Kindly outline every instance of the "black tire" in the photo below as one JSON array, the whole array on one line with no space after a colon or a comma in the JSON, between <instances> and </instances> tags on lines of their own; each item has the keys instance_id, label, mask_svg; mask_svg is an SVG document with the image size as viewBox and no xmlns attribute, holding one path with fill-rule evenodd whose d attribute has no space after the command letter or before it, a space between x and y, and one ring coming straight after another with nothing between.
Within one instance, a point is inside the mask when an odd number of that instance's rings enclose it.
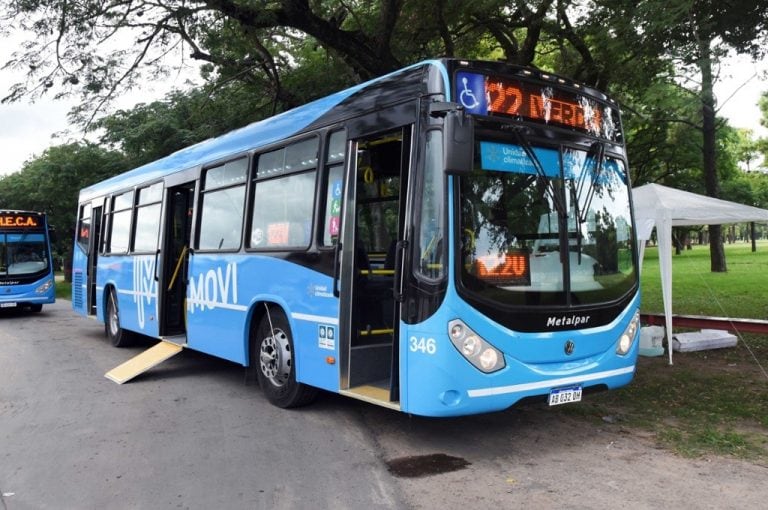
<instances>
[{"instance_id":1,"label":"black tire","mask_svg":"<svg viewBox=\"0 0 768 510\"><path fill-rule=\"evenodd\" d=\"M41 304L31 304L30 307L31 312L36 313L41 312L43 307L43 305Z\"/></svg>"},{"instance_id":2,"label":"black tire","mask_svg":"<svg viewBox=\"0 0 768 510\"><path fill-rule=\"evenodd\" d=\"M119 310L115 291L111 290L107 296L107 300L105 322L105 332L111 343L115 347L126 347L132 345L134 338L132 333L120 327L120 323Z\"/></svg>"},{"instance_id":3,"label":"black tire","mask_svg":"<svg viewBox=\"0 0 768 510\"><path fill-rule=\"evenodd\" d=\"M260 386L268 400L274 405L281 408L289 408L298 407L309 404L316 398L318 389L297 382L294 362L295 356L294 345L290 328L288 321L283 311L276 307L272 307L262 319L250 344L250 361L256 371Z\"/></svg>"}]
</instances>

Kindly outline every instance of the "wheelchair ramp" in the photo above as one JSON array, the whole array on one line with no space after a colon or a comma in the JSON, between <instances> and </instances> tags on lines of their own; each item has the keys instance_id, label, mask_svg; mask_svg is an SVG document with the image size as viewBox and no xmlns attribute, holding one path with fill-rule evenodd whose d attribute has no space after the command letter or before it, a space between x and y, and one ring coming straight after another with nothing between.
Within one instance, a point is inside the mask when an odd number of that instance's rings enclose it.
<instances>
[{"instance_id":1,"label":"wheelchair ramp","mask_svg":"<svg viewBox=\"0 0 768 510\"><path fill-rule=\"evenodd\" d=\"M160 341L159 343L111 370L105 374L105 377L119 384L122 384L143 373L182 351L184 347L173 343L164 341Z\"/></svg>"}]
</instances>

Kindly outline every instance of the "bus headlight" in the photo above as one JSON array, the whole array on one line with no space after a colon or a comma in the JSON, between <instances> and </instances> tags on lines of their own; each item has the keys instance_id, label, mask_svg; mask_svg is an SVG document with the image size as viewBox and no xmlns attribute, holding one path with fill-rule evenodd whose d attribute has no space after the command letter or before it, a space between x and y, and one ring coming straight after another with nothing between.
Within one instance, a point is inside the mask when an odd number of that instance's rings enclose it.
<instances>
[{"instance_id":1,"label":"bus headlight","mask_svg":"<svg viewBox=\"0 0 768 510\"><path fill-rule=\"evenodd\" d=\"M639 310L635 314L625 330L619 338L616 349L616 353L620 355L625 355L630 349L635 339L640 322Z\"/></svg>"},{"instance_id":2,"label":"bus headlight","mask_svg":"<svg viewBox=\"0 0 768 510\"><path fill-rule=\"evenodd\" d=\"M456 319L448 323L448 330L451 341L456 349L474 366L485 373L489 373L497 371L505 367L505 363L504 358L501 352L469 328L460 320Z\"/></svg>"},{"instance_id":3,"label":"bus headlight","mask_svg":"<svg viewBox=\"0 0 768 510\"><path fill-rule=\"evenodd\" d=\"M463 339L461 351L465 357L470 357L478 355L482 347L482 343L480 339L476 335L472 335Z\"/></svg>"},{"instance_id":4,"label":"bus headlight","mask_svg":"<svg viewBox=\"0 0 768 510\"><path fill-rule=\"evenodd\" d=\"M37 288L35 289L36 293L41 294L46 293L53 285L53 280L48 279L45 283L44 283Z\"/></svg>"}]
</instances>

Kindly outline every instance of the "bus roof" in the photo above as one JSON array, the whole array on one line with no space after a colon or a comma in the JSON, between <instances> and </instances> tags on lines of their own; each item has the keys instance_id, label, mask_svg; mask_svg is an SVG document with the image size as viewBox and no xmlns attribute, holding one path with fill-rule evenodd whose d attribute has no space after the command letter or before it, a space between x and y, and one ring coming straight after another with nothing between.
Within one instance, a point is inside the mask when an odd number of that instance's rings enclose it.
<instances>
[{"instance_id":1,"label":"bus roof","mask_svg":"<svg viewBox=\"0 0 768 510\"><path fill-rule=\"evenodd\" d=\"M45 216L46 214L45 212L26 210L16 210L4 209L0 209L0 215L15 214L27 214L32 215Z\"/></svg>"},{"instance_id":2,"label":"bus roof","mask_svg":"<svg viewBox=\"0 0 768 510\"><path fill-rule=\"evenodd\" d=\"M444 62L440 60L428 60L417 63L394 72L351 87L271 117L250 124L217 137L206 140L180 150L160 159L87 187L81 191L81 200L123 189L129 188L138 184L155 180L169 174L217 161L228 156L259 148L300 133L332 108L356 93L377 83L407 71L430 65L438 66L443 77L446 92L449 90L447 73Z\"/></svg>"}]
</instances>

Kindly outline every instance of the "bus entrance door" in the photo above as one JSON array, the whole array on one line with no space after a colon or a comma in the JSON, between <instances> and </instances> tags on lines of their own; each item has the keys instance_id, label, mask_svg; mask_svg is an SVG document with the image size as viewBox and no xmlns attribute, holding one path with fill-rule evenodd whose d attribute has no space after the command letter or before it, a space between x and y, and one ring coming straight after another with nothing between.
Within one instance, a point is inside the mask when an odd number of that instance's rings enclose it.
<instances>
[{"instance_id":1,"label":"bus entrance door","mask_svg":"<svg viewBox=\"0 0 768 510\"><path fill-rule=\"evenodd\" d=\"M87 277L87 283L88 293L87 297L88 315L96 315L97 311L97 277L98 259L101 243L101 226L102 206L92 208L92 226L91 230L92 234L90 240Z\"/></svg>"},{"instance_id":2,"label":"bus entrance door","mask_svg":"<svg viewBox=\"0 0 768 510\"><path fill-rule=\"evenodd\" d=\"M354 217L349 209L347 221L353 224L354 249L349 252L354 262L351 277L350 336L346 392L352 396L399 408L398 334L399 314L399 301L395 299L396 287L395 261L398 251L403 245L405 195L408 172L409 131L403 129L356 141L357 159L353 163L355 194Z\"/></svg>"},{"instance_id":3,"label":"bus entrance door","mask_svg":"<svg viewBox=\"0 0 768 510\"><path fill-rule=\"evenodd\" d=\"M190 250L192 212L194 193L194 183L186 183L167 189L166 201L165 234L162 238L162 263L158 285L160 304L160 336L166 341L179 344L186 344L186 311L187 273Z\"/></svg>"}]
</instances>

